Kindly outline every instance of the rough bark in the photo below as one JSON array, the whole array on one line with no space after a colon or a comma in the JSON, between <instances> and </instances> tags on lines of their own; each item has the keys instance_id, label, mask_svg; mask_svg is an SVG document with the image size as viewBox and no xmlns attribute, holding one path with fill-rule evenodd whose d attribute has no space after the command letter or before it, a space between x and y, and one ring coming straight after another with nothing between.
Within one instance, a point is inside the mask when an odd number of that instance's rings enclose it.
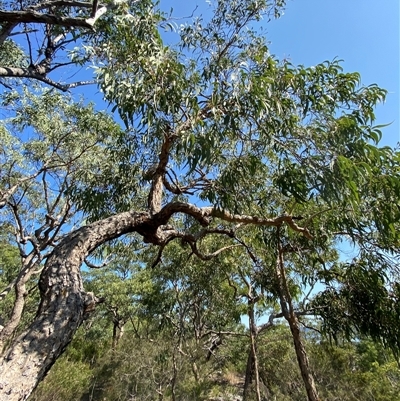
<instances>
[{"instance_id":1,"label":"rough bark","mask_svg":"<svg viewBox=\"0 0 400 401\"><path fill-rule=\"evenodd\" d=\"M315 384L313 376L310 369L309 362L306 351L305 347L301 338L299 325L298 321L296 317L290 319L289 324L292 335L294 345L296 354L302 377L306 390L309 401L318 401L320 400Z\"/></svg>"},{"instance_id":2,"label":"rough bark","mask_svg":"<svg viewBox=\"0 0 400 401\"><path fill-rule=\"evenodd\" d=\"M36 319L10 346L4 353L0 362L0 401L15 401L26 400L53 364L62 353L89 312L93 310L97 301L93 294L85 293L82 284L80 268L86 257L101 244L127 233L136 232L143 236L144 242L160 245L164 245L173 238L181 237L181 233L166 225L173 214L184 213L193 217L203 226L208 226L213 216L232 222L236 221L251 224L247 217L244 222L240 217L209 207L200 208L190 204L179 202L173 202L165 206L158 212L154 214L147 212L127 212L116 215L81 228L69 234L57 245L47 260L39 281L41 300ZM286 223L292 227L290 215L273 219L256 219L256 224L275 226L277 221ZM295 227L301 232L301 228Z\"/></svg>"},{"instance_id":3,"label":"rough bark","mask_svg":"<svg viewBox=\"0 0 400 401\"><path fill-rule=\"evenodd\" d=\"M92 251L105 242L127 233L136 231L143 236L146 243L162 244L168 236L174 234L175 230L163 230L162 226L167 223L173 213L184 212L191 215L204 225L209 223L208 217L213 208L198 208L192 205L177 202L166 205L160 212L152 216L146 212L139 213L133 212L122 213L81 228L66 236L55 248L47 260L39 282L39 287L41 294L41 301L36 318L26 331L17 338L3 354L0 364L0 401L15 401L25 400L35 388L72 339L88 312L94 309L96 300L93 294L86 294L83 289L80 268L84 260Z\"/></svg>"},{"instance_id":4,"label":"rough bark","mask_svg":"<svg viewBox=\"0 0 400 401\"><path fill-rule=\"evenodd\" d=\"M254 366L253 351L252 347L249 347L248 357L247 359L245 376L245 380L243 390L243 401L247 401L249 399L250 395L251 384L253 379L254 373Z\"/></svg>"},{"instance_id":5,"label":"rough bark","mask_svg":"<svg viewBox=\"0 0 400 401\"><path fill-rule=\"evenodd\" d=\"M106 241L138 228L143 230L149 218L147 213L124 213L82 228L68 235L55 249L48 259L39 283L41 294L41 302L36 319L31 325L11 346L5 353L0 364L0 401L10 401L25 400L31 393L72 339L74 334L84 319L87 313L94 308L96 300L93 295L85 293L83 289L80 271L80 267L85 257L98 246Z\"/></svg>"}]
</instances>

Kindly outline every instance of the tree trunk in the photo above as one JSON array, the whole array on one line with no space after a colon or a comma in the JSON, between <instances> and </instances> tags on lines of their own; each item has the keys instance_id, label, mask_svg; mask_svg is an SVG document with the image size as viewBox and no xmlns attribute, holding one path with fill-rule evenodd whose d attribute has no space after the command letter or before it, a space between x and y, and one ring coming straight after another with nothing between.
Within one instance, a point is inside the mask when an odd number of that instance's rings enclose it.
<instances>
[{"instance_id":1,"label":"tree trunk","mask_svg":"<svg viewBox=\"0 0 400 401\"><path fill-rule=\"evenodd\" d=\"M251 346L250 345L249 349L246 367L245 378L245 380L243 390L243 401L247 401L248 400L250 395L251 385L254 373L254 364L253 351Z\"/></svg>"},{"instance_id":2,"label":"tree trunk","mask_svg":"<svg viewBox=\"0 0 400 401\"><path fill-rule=\"evenodd\" d=\"M125 322L124 320L114 320L113 325L112 347L112 350L115 351L119 343L119 342L123 335L124 334Z\"/></svg>"},{"instance_id":3,"label":"tree trunk","mask_svg":"<svg viewBox=\"0 0 400 401\"><path fill-rule=\"evenodd\" d=\"M243 401L245 401L249 398L253 376L255 380L255 386L257 401L261 401L260 385L258 360L257 351L257 329L255 320L254 309L254 300L249 300L249 304L250 303L248 312L249 320L250 346L247 364L246 369L246 373L244 386L243 393Z\"/></svg>"},{"instance_id":4,"label":"tree trunk","mask_svg":"<svg viewBox=\"0 0 400 401\"><path fill-rule=\"evenodd\" d=\"M17 338L4 353L0 365L0 401L13 401L26 400L72 339L88 312L95 308L96 299L92 294L88 294L83 291L80 269L81 264L86 256L102 243L136 229L142 231L146 228L149 221L148 213L137 214L128 212L102 220L77 230L65 237L48 258L39 282L39 287L41 294L41 301L36 318L26 331Z\"/></svg>"},{"instance_id":5,"label":"tree trunk","mask_svg":"<svg viewBox=\"0 0 400 401\"><path fill-rule=\"evenodd\" d=\"M310 369L307 354L303 343L301 339L299 324L297 317L294 310L292 300L288 286L284 266L283 252L280 241L279 232L279 227L278 230L278 257L276 265L276 276L278 284L280 302L283 314L289 325L291 331L296 354L299 366L309 401L320 401L316 388L313 376Z\"/></svg>"},{"instance_id":6,"label":"tree trunk","mask_svg":"<svg viewBox=\"0 0 400 401\"><path fill-rule=\"evenodd\" d=\"M7 340L11 338L16 329L20 323L23 312L25 305L25 299L27 295L26 284L32 275L35 264L34 262L32 263L34 257L34 253L31 253L23 262L22 268L16 280L15 289L15 299L12 311L10 318L7 322L2 330L0 330L0 355L1 355L5 344Z\"/></svg>"},{"instance_id":7,"label":"tree trunk","mask_svg":"<svg viewBox=\"0 0 400 401\"><path fill-rule=\"evenodd\" d=\"M65 237L55 248L47 259L39 281L41 300L35 320L3 353L0 363L0 401L15 401L26 400L70 342L87 314L93 310L97 301L93 294L85 293L83 289L80 268L85 258L101 244L125 234L135 232L143 236L144 242L159 245L164 245L174 238L182 238L182 233L166 225L173 214L182 213L193 217L204 227L209 225L213 216L227 221L252 223L274 226L284 221L290 221L291 217L286 216L275 219L262 219L245 216L239 216L209 207L200 207L182 202L170 202L159 211L156 201L151 212L129 212L121 213L76 230ZM160 160L159 168L162 169L164 161ZM153 199L158 199L156 193Z\"/></svg>"},{"instance_id":8,"label":"tree trunk","mask_svg":"<svg viewBox=\"0 0 400 401\"><path fill-rule=\"evenodd\" d=\"M292 335L294 345L299 366L308 397L309 401L319 401L319 397L317 392L312 374L309 366L309 362L305 348L301 338L299 324L297 319L294 315L294 319L292 318L290 319L289 324Z\"/></svg>"}]
</instances>

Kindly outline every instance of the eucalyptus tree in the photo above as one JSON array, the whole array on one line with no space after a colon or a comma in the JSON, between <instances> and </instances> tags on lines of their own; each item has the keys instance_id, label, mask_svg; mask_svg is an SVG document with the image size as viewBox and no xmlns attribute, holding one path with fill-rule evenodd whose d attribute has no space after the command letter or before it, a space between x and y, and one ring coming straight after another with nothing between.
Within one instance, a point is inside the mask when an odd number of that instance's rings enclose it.
<instances>
[{"instance_id":1,"label":"eucalyptus tree","mask_svg":"<svg viewBox=\"0 0 400 401\"><path fill-rule=\"evenodd\" d=\"M374 85L360 86L360 74L343 72L339 61L327 62L308 68L278 60L269 53L266 39L258 35L251 23L280 12L284 1L231 0L215 2L213 17L208 21L198 17L178 28L179 40L176 46L163 45L158 29L166 20L153 5L143 2L133 12L117 16L100 42L84 46L97 68L96 74L105 97L119 113L128 129L115 136L110 134L105 147L115 162L114 170L106 163L97 165L99 170L83 169L81 180L73 184L68 192L76 206L88 216L87 222L61 238L46 259L39 281L41 301L33 323L5 350L0 367L0 399L18 400L27 398L71 340L83 320L99 300L83 289L80 269L85 259L103 244L134 232L146 243L160 248L155 262L162 261L163 253L174 239L183 242L196 257L207 259L227 251L226 247L240 245L259 267L266 284L270 279L284 317L289 323L299 364L309 400L319 400L300 331L292 281L300 276L312 282L316 276L335 272L335 250L342 239L363 250L362 257L370 260L374 255L386 256L398 252L399 155L395 149L379 147L380 127L374 126L374 107L385 98L385 91ZM202 242L224 236L228 244L208 252L202 251ZM388 272L393 266L377 261L376 268ZM300 262L307 262L303 269L298 268Z\"/></svg>"},{"instance_id":2,"label":"eucalyptus tree","mask_svg":"<svg viewBox=\"0 0 400 401\"><path fill-rule=\"evenodd\" d=\"M89 43L93 45L103 37L107 35L107 31L115 18L119 15L123 15L129 12L129 2L97 1L73 1L69 0L55 1L2 1L0 12L0 83L6 88L11 89L20 81L26 79L41 82L64 92L81 85L93 84L95 81L86 77L82 80L69 82L60 76L60 71L68 71L69 66L80 66L89 65L93 55L86 52L84 45Z\"/></svg>"},{"instance_id":3,"label":"eucalyptus tree","mask_svg":"<svg viewBox=\"0 0 400 401\"><path fill-rule=\"evenodd\" d=\"M10 311L12 302L4 302L4 299L8 293L7 288L10 282L12 282L14 273L18 268L20 263L19 252L17 246L11 243L10 238L7 237L7 235L2 234L0 238L0 258L1 262L0 267L0 288L2 288L2 292L0 294L1 303L0 306L0 330L2 330L4 326L5 320L4 316Z\"/></svg>"},{"instance_id":4,"label":"eucalyptus tree","mask_svg":"<svg viewBox=\"0 0 400 401\"><path fill-rule=\"evenodd\" d=\"M2 121L1 130L2 143L1 148L1 163L0 212L2 228L17 252L20 263L12 269L8 269L3 276L6 281L2 290L2 300L8 297L7 303L14 303L0 332L1 349L5 342L13 336L20 323L29 293L34 292L35 288L33 277L38 277L43 266L43 262L57 243L76 223L76 208L67 192L79 178L83 171L90 170L93 174L98 163L106 160L100 148L106 144L104 140L112 127L117 134L119 128L106 116L102 113L94 111L92 106L85 106L81 103L75 103L60 94L47 91L35 94L27 92L23 96L16 92L10 92L3 99L2 105L9 111L9 117Z\"/></svg>"}]
</instances>

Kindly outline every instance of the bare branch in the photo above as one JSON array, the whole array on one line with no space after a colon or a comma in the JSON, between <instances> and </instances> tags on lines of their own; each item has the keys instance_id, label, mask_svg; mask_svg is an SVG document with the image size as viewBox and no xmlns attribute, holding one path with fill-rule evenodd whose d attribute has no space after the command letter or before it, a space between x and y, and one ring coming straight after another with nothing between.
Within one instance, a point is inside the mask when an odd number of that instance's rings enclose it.
<instances>
[{"instance_id":1,"label":"bare branch","mask_svg":"<svg viewBox=\"0 0 400 401\"><path fill-rule=\"evenodd\" d=\"M95 269L99 269L104 267L108 265L109 263L109 261L105 261L99 265L97 265L91 262L86 258L85 257L84 262L89 268Z\"/></svg>"},{"instance_id":2,"label":"bare branch","mask_svg":"<svg viewBox=\"0 0 400 401\"><path fill-rule=\"evenodd\" d=\"M7 190L3 192L0 192L0 209L4 207L7 203L9 198L16 192L21 184L25 182L35 178L43 172L43 169L40 169L40 170L33 174L29 176L19 179L17 183Z\"/></svg>"},{"instance_id":3,"label":"bare branch","mask_svg":"<svg viewBox=\"0 0 400 401\"><path fill-rule=\"evenodd\" d=\"M68 84L61 84L56 82L49 78L44 74L41 73L41 71L36 71L34 67L27 68L9 67L0 67L0 77L17 78L25 78L36 79L64 92L65 92L78 86L93 84L96 82L92 80L88 81L79 81L74 83Z\"/></svg>"},{"instance_id":4,"label":"bare branch","mask_svg":"<svg viewBox=\"0 0 400 401\"><path fill-rule=\"evenodd\" d=\"M83 19L85 18L76 18L59 16L52 14L44 13L40 13L33 10L19 11L6 11L0 10L0 22L6 22L14 25L21 23L35 23L48 24L66 27L69 28L83 28L92 29L97 19L107 11L107 7L103 7L97 11L96 14L93 18Z\"/></svg>"},{"instance_id":5,"label":"bare branch","mask_svg":"<svg viewBox=\"0 0 400 401\"><path fill-rule=\"evenodd\" d=\"M212 259L219 255L221 253L227 250L240 246L239 244L231 245L223 247L214 252L210 254L203 254L199 251L197 247L197 243L195 242L188 241L193 253L200 259L204 261L207 261Z\"/></svg>"},{"instance_id":6,"label":"bare branch","mask_svg":"<svg viewBox=\"0 0 400 401\"><path fill-rule=\"evenodd\" d=\"M214 207L206 207L200 208L194 205L189 203L179 202L172 202L164 206L154 217L155 220L160 221L162 225L166 224L171 216L176 213L183 213L191 216L197 220L201 225L205 227L209 225L211 221L210 217Z\"/></svg>"},{"instance_id":7,"label":"bare branch","mask_svg":"<svg viewBox=\"0 0 400 401\"><path fill-rule=\"evenodd\" d=\"M64 85L64 86L62 87L66 89L61 89L67 91L76 87L81 86L96 84L96 81L94 80L86 80L84 81L79 81L69 84Z\"/></svg>"},{"instance_id":8,"label":"bare branch","mask_svg":"<svg viewBox=\"0 0 400 401\"><path fill-rule=\"evenodd\" d=\"M23 29L25 30L10 33L8 36L11 37L11 36L15 36L28 33L32 33L39 32L39 30L37 29ZM7 39L6 37L5 39Z\"/></svg>"},{"instance_id":9,"label":"bare branch","mask_svg":"<svg viewBox=\"0 0 400 401\"><path fill-rule=\"evenodd\" d=\"M259 267L260 266L260 262L251 249L246 243L237 237L235 237L235 240L241 244L246 250L252 261L253 261L254 265Z\"/></svg>"},{"instance_id":10,"label":"bare branch","mask_svg":"<svg viewBox=\"0 0 400 401\"><path fill-rule=\"evenodd\" d=\"M97 15L96 14L98 7L98 0L93 0L92 10L91 14L91 18L93 18Z\"/></svg>"},{"instance_id":11,"label":"bare branch","mask_svg":"<svg viewBox=\"0 0 400 401\"><path fill-rule=\"evenodd\" d=\"M241 332L227 331L213 330L211 329L201 335L201 339L202 338L206 337L212 334L221 335L225 335L243 337L247 337L249 336L247 332Z\"/></svg>"},{"instance_id":12,"label":"bare branch","mask_svg":"<svg viewBox=\"0 0 400 401\"><path fill-rule=\"evenodd\" d=\"M264 226L273 226L280 227L283 223L287 223L293 230L301 233L309 239L313 239L307 228L299 227L294 221L295 217L288 215L283 215L272 219L253 216L242 215L232 214L227 211L213 208L211 215L213 216L229 222L236 223L248 224Z\"/></svg>"},{"instance_id":13,"label":"bare branch","mask_svg":"<svg viewBox=\"0 0 400 401\"><path fill-rule=\"evenodd\" d=\"M318 329L316 327L310 326L304 323L303 321L299 320L299 323L305 328L309 330L312 330L320 334L321 336L322 334L322 332Z\"/></svg>"},{"instance_id":14,"label":"bare branch","mask_svg":"<svg viewBox=\"0 0 400 401\"><path fill-rule=\"evenodd\" d=\"M313 239L307 228L301 227L299 226L293 221L296 217L288 215L279 216L275 218L264 218L256 216L252 216L233 214L227 211L211 207L204 207L200 208L190 203L178 202L172 202L163 207L154 217L163 223L160 224L166 224L171 216L176 213L184 213L193 217L202 225L206 227L210 224L212 217L218 218L224 221L232 223L237 223L245 225L273 226L278 227L285 223L287 223L293 230L302 234L309 239Z\"/></svg>"},{"instance_id":15,"label":"bare branch","mask_svg":"<svg viewBox=\"0 0 400 401\"><path fill-rule=\"evenodd\" d=\"M283 313L278 313L276 314L271 314L269 317L268 322L265 323L259 326L257 326L257 335L262 333L268 330L273 327L274 323L273 321L276 319L281 318L284 316Z\"/></svg>"},{"instance_id":16,"label":"bare branch","mask_svg":"<svg viewBox=\"0 0 400 401\"><path fill-rule=\"evenodd\" d=\"M104 6L99 9L97 9L93 17L90 18L85 21L88 23L92 28L95 23L101 16L107 12L107 7ZM95 2L96 4L96 1Z\"/></svg>"},{"instance_id":17,"label":"bare branch","mask_svg":"<svg viewBox=\"0 0 400 401\"><path fill-rule=\"evenodd\" d=\"M1 291L0 296L0 302L3 301L3 300L7 295L15 286L17 282L17 277L16 277L8 284L5 289Z\"/></svg>"},{"instance_id":18,"label":"bare branch","mask_svg":"<svg viewBox=\"0 0 400 401\"><path fill-rule=\"evenodd\" d=\"M54 1L46 1L43 3L41 3L28 7L29 10L35 10L48 9L54 6L61 7L71 7L88 8L92 8L92 3L88 2L84 2L71 0L56 0ZM96 3L97 5L97 0Z\"/></svg>"},{"instance_id":19,"label":"bare branch","mask_svg":"<svg viewBox=\"0 0 400 401\"><path fill-rule=\"evenodd\" d=\"M163 251L165 248L166 244L162 244L159 248L156 259L154 261L151 266L153 268L155 268L161 261Z\"/></svg>"},{"instance_id":20,"label":"bare branch","mask_svg":"<svg viewBox=\"0 0 400 401\"><path fill-rule=\"evenodd\" d=\"M12 31L17 24L18 23L9 22L4 25L0 33L0 45L2 45L6 39L10 36Z\"/></svg>"}]
</instances>

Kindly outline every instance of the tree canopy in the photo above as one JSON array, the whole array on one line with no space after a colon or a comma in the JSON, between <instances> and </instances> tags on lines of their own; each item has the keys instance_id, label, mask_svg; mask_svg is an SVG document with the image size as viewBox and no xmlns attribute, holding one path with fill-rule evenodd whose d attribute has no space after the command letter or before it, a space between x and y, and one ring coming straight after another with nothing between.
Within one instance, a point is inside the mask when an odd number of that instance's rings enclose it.
<instances>
[{"instance_id":1,"label":"tree canopy","mask_svg":"<svg viewBox=\"0 0 400 401\"><path fill-rule=\"evenodd\" d=\"M308 400L319 400L318 389L305 346L315 347L303 327L319 330L325 338L353 340L367 337L388 348L399 358L399 290L397 260L399 249L400 154L397 149L379 146L384 126L376 124L374 110L385 99L386 91L376 85L363 86L358 72L345 72L339 60L326 61L312 67L296 66L271 54L265 37L258 32L256 22L261 18L279 18L286 1L229 0L215 2L211 19L193 16L177 27L173 17L151 1L93 3L68 1L3 3L1 13L0 83L5 87L0 101L7 112L0 129L0 210L2 233L0 252L6 262L0 268L3 300L0 340L3 349L0 367L0 400L26 400L98 305L111 320L113 328L112 348L115 352L127 322L140 339L143 325L168 327L164 334L176 339L161 352L158 344L150 358L173 354L173 377L167 385L161 371L154 370L160 398L168 385L174 400L178 398L178 353L190 362L194 376L199 383L198 355L207 344L207 359L215 354L225 338L247 337L248 350L242 398L261 400L263 376L262 337L282 318L288 326ZM101 111L86 99L77 99L63 92L88 84L87 80L67 82L56 71L91 65L94 69L94 80L112 111ZM174 45L162 37L166 28L174 31L179 40ZM343 244L354 251L350 258L340 252ZM248 331L239 325L241 316L248 317ZM269 316L263 325L256 322L259 315Z\"/></svg>"}]
</instances>

